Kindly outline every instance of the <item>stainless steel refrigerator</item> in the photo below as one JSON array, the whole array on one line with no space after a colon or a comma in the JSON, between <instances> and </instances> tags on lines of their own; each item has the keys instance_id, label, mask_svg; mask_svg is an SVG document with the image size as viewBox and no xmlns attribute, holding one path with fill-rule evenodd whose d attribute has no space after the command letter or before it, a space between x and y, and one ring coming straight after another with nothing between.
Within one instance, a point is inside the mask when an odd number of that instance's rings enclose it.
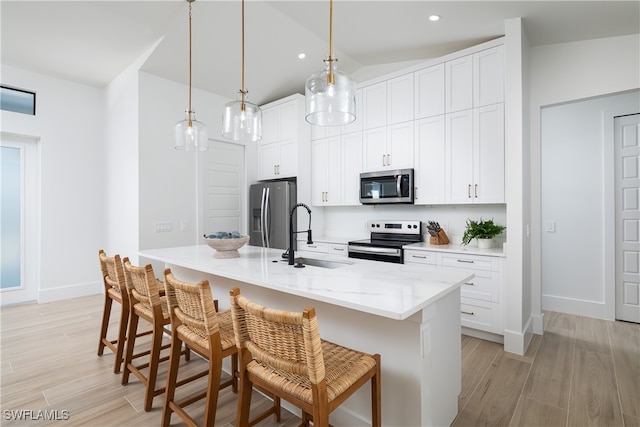
<instances>
[{"instance_id":1,"label":"stainless steel refrigerator","mask_svg":"<svg viewBox=\"0 0 640 427\"><path fill-rule=\"evenodd\" d=\"M273 181L255 184L250 186L249 207L250 205L249 219L250 245L274 248L286 250L288 248L289 218L291 210L297 203L296 181L283 181ZM293 219L294 230L296 230L296 215ZM296 249L294 238L294 250Z\"/></svg>"}]
</instances>

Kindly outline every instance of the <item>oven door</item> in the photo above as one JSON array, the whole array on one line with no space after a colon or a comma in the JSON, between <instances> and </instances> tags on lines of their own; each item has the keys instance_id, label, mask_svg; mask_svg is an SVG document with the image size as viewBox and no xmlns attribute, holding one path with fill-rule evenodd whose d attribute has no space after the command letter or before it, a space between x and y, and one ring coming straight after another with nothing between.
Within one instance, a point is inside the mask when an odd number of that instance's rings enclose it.
<instances>
[{"instance_id":1,"label":"oven door","mask_svg":"<svg viewBox=\"0 0 640 427\"><path fill-rule=\"evenodd\" d=\"M397 263L403 263L403 252L401 248L380 247L355 245L350 243L348 246L348 257L369 260Z\"/></svg>"},{"instance_id":2,"label":"oven door","mask_svg":"<svg viewBox=\"0 0 640 427\"><path fill-rule=\"evenodd\" d=\"M405 169L376 172L360 173L360 202L364 204L390 204L395 203L410 204L414 203L413 192L413 169Z\"/></svg>"}]
</instances>

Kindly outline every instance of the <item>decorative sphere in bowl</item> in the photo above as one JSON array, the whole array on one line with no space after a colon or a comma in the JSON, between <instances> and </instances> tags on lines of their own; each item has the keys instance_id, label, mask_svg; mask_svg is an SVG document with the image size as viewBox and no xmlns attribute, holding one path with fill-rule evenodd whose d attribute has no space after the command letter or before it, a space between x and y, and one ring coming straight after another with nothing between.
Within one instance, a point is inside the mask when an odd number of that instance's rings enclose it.
<instances>
[{"instance_id":1,"label":"decorative sphere in bowl","mask_svg":"<svg viewBox=\"0 0 640 427\"><path fill-rule=\"evenodd\" d=\"M245 235L235 238L216 238L204 236L204 239L208 246L209 246L215 250L214 258L223 259L236 258L240 256L238 249L245 245L249 240L251 236Z\"/></svg>"}]
</instances>

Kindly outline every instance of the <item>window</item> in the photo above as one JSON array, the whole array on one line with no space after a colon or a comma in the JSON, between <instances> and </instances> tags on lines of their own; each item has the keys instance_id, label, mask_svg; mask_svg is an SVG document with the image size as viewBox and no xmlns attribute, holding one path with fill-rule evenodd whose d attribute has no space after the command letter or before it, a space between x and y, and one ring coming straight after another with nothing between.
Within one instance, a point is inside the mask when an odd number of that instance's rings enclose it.
<instances>
[{"instance_id":1,"label":"window","mask_svg":"<svg viewBox=\"0 0 640 427\"><path fill-rule=\"evenodd\" d=\"M32 92L2 85L0 88L0 109L30 115L35 115L35 92Z\"/></svg>"}]
</instances>

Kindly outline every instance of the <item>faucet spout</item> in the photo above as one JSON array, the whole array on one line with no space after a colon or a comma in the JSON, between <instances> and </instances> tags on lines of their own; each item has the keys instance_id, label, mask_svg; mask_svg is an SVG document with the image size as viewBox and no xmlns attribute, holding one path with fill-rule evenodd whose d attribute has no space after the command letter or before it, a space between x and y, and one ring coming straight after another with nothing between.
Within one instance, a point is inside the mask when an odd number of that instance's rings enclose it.
<instances>
[{"instance_id":1,"label":"faucet spout","mask_svg":"<svg viewBox=\"0 0 640 427\"><path fill-rule=\"evenodd\" d=\"M294 252L294 235L300 233L307 232L307 244L312 244L311 215L311 210L305 203L299 203L293 207L290 213L289 230L289 240L288 261L288 265L294 265L294 261L295 257ZM309 217L309 222L308 229L303 231L293 231L293 219L295 212L298 207L303 207L307 210Z\"/></svg>"}]
</instances>

